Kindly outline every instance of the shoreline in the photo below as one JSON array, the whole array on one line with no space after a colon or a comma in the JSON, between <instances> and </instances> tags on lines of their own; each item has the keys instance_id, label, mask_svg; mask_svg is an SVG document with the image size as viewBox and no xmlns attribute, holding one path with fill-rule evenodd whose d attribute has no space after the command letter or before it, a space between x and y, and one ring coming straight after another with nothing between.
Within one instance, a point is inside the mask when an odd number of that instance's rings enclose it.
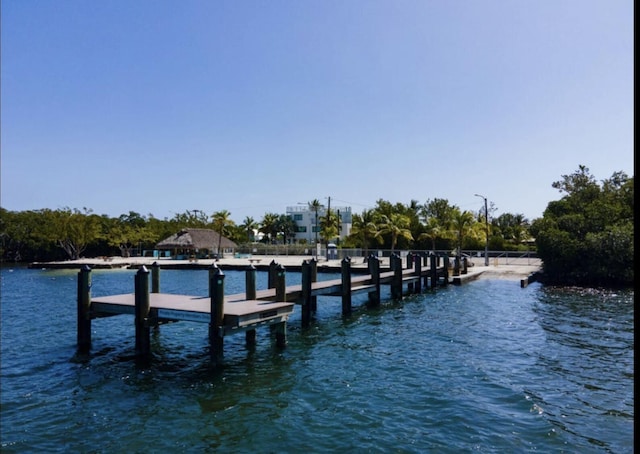
<instances>
[{"instance_id":1,"label":"shoreline","mask_svg":"<svg viewBox=\"0 0 640 454\"><path fill-rule=\"evenodd\" d=\"M31 269L80 269L85 266L95 269L138 269L143 266L150 267L157 263L161 269L192 269L197 270L208 269L214 264L222 270L246 270L250 265L261 271L268 270L272 262L279 264L292 271L300 271L305 260L313 259L313 256L261 256L256 255L249 257L227 257L219 259L179 260L167 258L132 257L128 258L120 257L110 257L84 258L76 260L45 262L34 262L26 265ZM539 260L525 259L512 259L510 264L495 264L487 266L476 264L468 268L468 274L457 276L450 276L450 280L465 281L478 278L489 279L497 279L519 281L523 279L529 279L541 271L541 265ZM341 260L327 260L323 258L318 258L318 272L341 272ZM368 273L367 262L361 257L352 259L351 268L354 273ZM384 256L381 260L381 270L385 271L389 269L389 258Z\"/></svg>"}]
</instances>

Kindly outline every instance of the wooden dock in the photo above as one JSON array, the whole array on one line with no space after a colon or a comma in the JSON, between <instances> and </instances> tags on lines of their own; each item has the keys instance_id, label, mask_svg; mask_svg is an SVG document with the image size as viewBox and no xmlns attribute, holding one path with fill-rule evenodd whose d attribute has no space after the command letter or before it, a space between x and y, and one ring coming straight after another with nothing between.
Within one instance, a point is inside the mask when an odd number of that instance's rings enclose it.
<instances>
[{"instance_id":1,"label":"wooden dock","mask_svg":"<svg viewBox=\"0 0 640 454\"><path fill-rule=\"evenodd\" d=\"M353 294L368 293L368 305L379 305L381 298L380 293L382 284L390 286L392 299L401 299L405 293L420 293L424 288L448 285L448 256L421 256L409 254L404 268L402 259L396 255L390 258L391 271L380 272L380 260L373 256L368 258L369 275L352 274L350 259L346 258L341 263L341 278L317 282L317 263L314 259L304 261L301 268L302 284L286 286L284 267L272 261L269 267L268 289L256 290L256 269L252 264L246 268L246 291L242 294L224 295L224 273L213 264L209 270L209 296L160 293L160 267L155 262L150 273L144 266L136 272L133 293L91 297L91 270L87 265L78 272L78 348L80 353L88 353L91 347L91 319L124 314L134 315L136 331L136 356L146 356L150 355L150 328L167 322L184 321L208 323L212 357L217 360L221 358L225 336L242 332L246 332L246 341L250 344L255 342L255 329L261 326L270 326L279 347L286 346L286 323L296 304L301 306L302 327L309 326L312 314L317 311L317 296L334 296L342 298L342 313L347 316L352 310L351 299ZM151 273L151 289L148 287ZM456 272L460 271L456 263Z\"/></svg>"}]
</instances>

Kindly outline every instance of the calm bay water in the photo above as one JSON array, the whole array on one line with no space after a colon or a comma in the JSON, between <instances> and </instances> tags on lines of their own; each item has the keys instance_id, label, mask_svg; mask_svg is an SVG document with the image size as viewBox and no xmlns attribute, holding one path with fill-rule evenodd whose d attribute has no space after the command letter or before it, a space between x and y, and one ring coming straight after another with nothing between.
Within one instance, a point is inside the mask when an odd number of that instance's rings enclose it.
<instances>
[{"instance_id":1,"label":"calm bay water","mask_svg":"<svg viewBox=\"0 0 640 454\"><path fill-rule=\"evenodd\" d=\"M76 358L76 271L49 271L3 268L1 274L1 451L10 452L292 452L352 451L357 452L633 452L634 393L634 292L549 288L535 283L522 290L515 281L483 280L383 303L379 309L365 309L363 297L354 298L355 314L342 319L339 298L320 299L317 317L309 329L301 329L298 307L289 322L287 349L277 350L266 329L258 330L257 347L248 350L241 335L225 339L225 364L216 370L209 366L207 324L182 322L162 326L152 336L153 361L145 368L130 359L134 349L134 329L132 316L119 316L93 321L93 349L89 359ZM172 293L207 294L207 271L162 271L162 291ZM134 270L97 270L92 272L92 295L133 292ZM244 273L228 271L225 282L227 294L244 291ZM266 274L258 272L258 288L266 288ZM287 284L299 282L299 274L288 273Z\"/></svg>"}]
</instances>

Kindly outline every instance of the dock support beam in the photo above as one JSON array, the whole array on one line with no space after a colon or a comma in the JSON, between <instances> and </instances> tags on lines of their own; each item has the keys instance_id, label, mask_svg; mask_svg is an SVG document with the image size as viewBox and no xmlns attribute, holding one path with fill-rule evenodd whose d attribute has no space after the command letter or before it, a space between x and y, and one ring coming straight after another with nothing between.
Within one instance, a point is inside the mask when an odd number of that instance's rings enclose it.
<instances>
[{"instance_id":1,"label":"dock support beam","mask_svg":"<svg viewBox=\"0 0 640 454\"><path fill-rule=\"evenodd\" d=\"M212 357L216 363L221 359L223 351L224 340L222 331L224 319L224 281L225 275L218 267L213 274L210 273L210 280L209 284L210 292L210 317L209 330L210 352Z\"/></svg>"},{"instance_id":2,"label":"dock support beam","mask_svg":"<svg viewBox=\"0 0 640 454\"><path fill-rule=\"evenodd\" d=\"M89 353L91 346L91 316L90 312L91 304L91 269L85 264L81 269L78 274L77 303L77 348L79 353Z\"/></svg>"},{"instance_id":3,"label":"dock support beam","mask_svg":"<svg viewBox=\"0 0 640 454\"><path fill-rule=\"evenodd\" d=\"M284 266L279 263L276 268L275 278L276 300L278 302L286 302L286 270ZM286 327L286 322L282 322L271 325L271 331L275 334L277 347L284 348L287 342L286 335L287 334Z\"/></svg>"},{"instance_id":4,"label":"dock support beam","mask_svg":"<svg viewBox=\"0 0 640 454\"><path fill-rule=\"evenodd\" d=\"M414 271L416 278L413 289L414 293L421 293L422 289L422 281L421 283L422 275L422 258L418 254L414 254Z\"/></svg>"},{"instance_id":5,"label":"dock support beam","mask_svg":"<svg viewBox=\"0 0 640 454\"><path fill-rule=\"evenodd\" d=\"M398 300L402 299L403 286L402 281L403 273L402 264L402 260L400 256L394 253L390 257L390 268L394 273L391 285L391 295L393 299Z\"/></svg>"},{"instance_id":6,"label":"dock support beam","mask_svg":"<svg viewBox=\"0 0 640 454\"><path fill-rule=\"evenodd\" d=\"M279 302L286 302L286 271L284 265L278 264L276 268L275 279L276 301Z\"/></svg>"},{"instance_id":7,"label":"dock support beam","mask_svg":"<svg viewBox=\"0 0 640 454\"><path fill-rule=\"evenodd\" d=\"M443 275L444 281L443 283L446 287L449 283L449 257L446 253L443 256Z\"/></svg>"},{"instance_id":8,"label":"dock support beam","mask_svg":"<svg viewBox=\"0 0 640 454\"><path fill-rule=\"evenodd\" d=\"M435 289L437 285L438 277L438 256L432 253L430 256L430 288Z\"/></svg>"},{"instance_id":9,"label":"dock support beam","mask_svg":"<svg viewBox=\"0 0 640 454\"><path fill-rule=\"evenodd\" d=\"M215 263L212 263L208 270L209 286L209 292L208 296L210 297L213 295L215 286L213 288L214 277L219 270L219 269Z\"/></svg>"},{"instance_id":10,"label":"dock support beam","mask_svg":"<svg viewBox=\"0 0 640 454\"><path fill-rule=\"evenodd\" d=\"M273 260L272 260L269 265L268 272L268 283L267 287L268 289L275 288L276 284L276 276L278 264Z\"/></svg>"},{"instance_id":11,"label":"dock support beam","mask_svg":"<svg viewBox=\"0 0 640 454\"><path fill-rule=\"evenodd\" d=\"M301 322L303 329L310 325L312 302L311 290L312 288L312 265L310 262L305 260L302 264L301 271L302 292L301 313Z\"/></svg>"},{"instance_id":12,"label":"dock support beam","mask_svg":"<svg viewBox=\"0 0 640 454\"><path fill-rule=\"evenodd\" d=\"M135 327L136 334L135 343L135 352L136 356L147 357L150 353L150 325L149 316L150 310L149 287L149 272L144 265L136 272L135 281Z\"/></svg>"},{"instance_id":13,"label":"dock support beam","mask_svg":"<svg viewBox=\"0 0 640 454\"><path fill-rule=\"evenodd\" d=\"M245 290L246 300L255 300L257 295L256 288L256 267L252 264L246 269L245 276ZM250 329L245 332L246 346L252 346L256 344L256 329Z\"/></svg>"},{"instance_id":14,"label":"dock support beam","mask_svg":"<svg viewBox=\"0 0 640 454\"><path fill-rule=\"evenodd\" d=\"M374 287L374 291L368 293L369 299L369 304L372 306L379 306L381 298L380 287L380 260L372 254L371 254L368 260L368 264L369 270L372 280Z\"/></svg>"},{"instance_id":15,"label":"dock support beam","mask_svg":"<svg viewBox=\"0 0 640 454\"><path fill-rule=\"evenodd\" d=\"M151 293L160 293L160 267L158 263L154 261L151 268L151 279L152 277Z\"/></svg>"},{"instance_id":16,"label":"dock support beam","mask_svg":"<svg viewBox=\"0 0 640 454\"><path fill-rule=\"evenodd\" d=\"M317 282L318 273L317 268L318 261L315 257L310 260L311 270L311 282L313 283ZM317 311L317 296L311 296L311 311L314 315Z\"/></svg>"},{"instance_id":17,"label":"dock support beam","mask_svg":"<svg viewBox=\"0 0 640 454\"><path fill-rule=\"evenodd\" d=\"M342 294L342 315L345 316L351 314L352 310L351 279L351 260L349 257L345 257L341 263Z\"/></svg>"}]
</instances>

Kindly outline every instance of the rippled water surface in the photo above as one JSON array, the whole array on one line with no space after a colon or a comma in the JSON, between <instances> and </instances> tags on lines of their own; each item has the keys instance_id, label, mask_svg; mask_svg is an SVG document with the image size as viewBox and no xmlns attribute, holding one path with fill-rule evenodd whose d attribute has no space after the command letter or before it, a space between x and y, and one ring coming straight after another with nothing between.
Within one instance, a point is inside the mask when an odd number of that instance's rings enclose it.
<instances>
[{"instance_id":1,"label":"rippled water surface","mask_svg":"<svg viewBox=\"0 0 640 454\"><path fill-rule=\"evenodd\" d=\"M224 365L214 370L209 363L207 324L182 322L165 325L152 334L152 364L140 367L132 358L134 347L133 317L125 315L92 321L93 347L89 359L76 357L76 271L49 271L3 268L1 295L1 452L316 452L339 451L370 452L633 452L634 291L606 291L553 288L533 284L522 290L515 281L483 280L408 297L397 303L386 299L379 309L366 309L364 297L354 298L355 314L343 319L338 298L320 299L317 315L310 329L300 329L299 306L289 322L287 349L277 350L267 329L258 330L257 347L246 348L242 334L226 338ZM162 291L171 293L207 294L207 271L162 271ZM134 270L92 271L93 296L133 292ZM244 291L244 273L227 271L225 282L227 294ZM266 288L266 275L258 272L258 288ZM299 282L299 275L288 273L288 284Z\"/></svg>"}]
</instances>

